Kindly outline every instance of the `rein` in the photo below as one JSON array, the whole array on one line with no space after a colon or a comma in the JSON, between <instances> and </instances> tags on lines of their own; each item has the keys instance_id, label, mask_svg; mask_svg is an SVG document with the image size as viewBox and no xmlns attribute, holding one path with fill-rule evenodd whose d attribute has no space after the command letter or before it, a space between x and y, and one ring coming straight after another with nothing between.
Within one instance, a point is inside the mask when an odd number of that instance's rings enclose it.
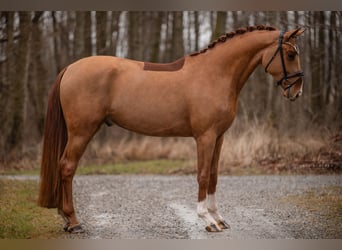
<instances>
[{"instance_id":1,"label":"rein","mask_svg":"<svg viewBox=\"0 0 342 250\"><path fill-rule=\"evenodd\" d=\"M295 50L298 55L298 51L296 47L289 43L285 42L286 43L283 42L284 36L285 31L281 31L279 37L279 41L277 50L275 52L272 57L267 64L265 68L265 69L266 74L268 68L275 58L278 52L279 52L280 55L283 72L283 77L279 80L276 83L277 86L281 85L283 89L288 91L288 95L289 95L291 87L296 83L298 79L295 81L289 83L284 86L282 84L283 81L287 82L287 80L288 80L295 77L303 77L305 72L301 71L295 72L291 74L288 74L286 68L284 57L284 54L282 45L285 44L289 45L295 48Z\"/></svg>"}]
</instances>

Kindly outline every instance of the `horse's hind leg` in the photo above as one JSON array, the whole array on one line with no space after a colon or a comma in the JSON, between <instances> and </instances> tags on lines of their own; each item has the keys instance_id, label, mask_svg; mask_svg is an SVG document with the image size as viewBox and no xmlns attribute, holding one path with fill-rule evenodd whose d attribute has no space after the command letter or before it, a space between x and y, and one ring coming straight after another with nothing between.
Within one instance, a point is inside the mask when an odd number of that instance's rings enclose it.
<instances>
[{"instance_id":1,"label":"horse's hind leg","mask_svg":"<svg viewBox=\"0 0 342 250\"><path fill-rule=\"evenodd\" d=\"M73 204L72 187L72 183L74 175L76 171L78 162L82 155L89 141L98 128L94 128L85 133L80 134L81 129L76 133L69 131L68 137L68 141L64 152L60 162L61 166L62 190L62 207L59 211L66 223L64 230L73 233L79 233L84 232L77 219L76 216Z\"/></svg>"},{"instance_id":2,"label":"horse's hind leg","mask_svg":"<svg viewBox=\"0 0 342 250\"><path fill-rule=\"evenodd\" d=\"M221 229L226 229L230 228L229 224L225 222L225 221L218 211L218 210L215 193L216 193L216 188L218 176L218 168L219 160L221 149L223 143L224 135L221 135L221 136L217 138L213 157L211 165L210 175L210 179L208 191L207 204L208 210L210 214L215 220Z\"/></svg>"}]
</instances>

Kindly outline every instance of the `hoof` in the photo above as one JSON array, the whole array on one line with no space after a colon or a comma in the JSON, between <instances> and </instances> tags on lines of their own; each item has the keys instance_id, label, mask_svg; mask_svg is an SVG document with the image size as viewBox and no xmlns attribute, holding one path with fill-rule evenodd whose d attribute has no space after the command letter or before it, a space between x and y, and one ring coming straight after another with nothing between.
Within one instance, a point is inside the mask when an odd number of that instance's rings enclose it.
<instances>
[{"instance_id":1,"label":"hoof","mask_svg":"<svg viewBox=\"0 0 342 250\"><path fill-rule=\"evenodd\" d=\"M66 233L67 232L70 225L70 223L68 222L64 225L63 229Z\"/></svg>"},{"instance_id":2,"label":"hoof","mask_svg":"<svg viewBox=\"0 0 342 250\"><path fill-rule=\"evenodd\" d=\"M230 226L226 221L222 220L224 221L219 221L219 223L218 224L221 229L230 229Z\"/></svg>"},{"instance_id":3,"label":"hoof","mask_svg":"<svg viewBox=\"0 0 342 250\"><path fill-rule=\"evenodd\" d=\"M218 227L214 224L210 224L208 227L207 225L205 229L209 232L221 232L222 230L222 229Z\"/></svg>"},{"instance_id":4,"label":"hoof","mask_svg":"<svg viewBox=\"0 0 342 250\"><path fill-rule=\"evenodd\" d=\"M66 224L64 227L64 229L65 231L73 234L77 234L84 233L85 231L80 224L75 225L71 226L70 224Z\"/></svg>"}]
</instances>

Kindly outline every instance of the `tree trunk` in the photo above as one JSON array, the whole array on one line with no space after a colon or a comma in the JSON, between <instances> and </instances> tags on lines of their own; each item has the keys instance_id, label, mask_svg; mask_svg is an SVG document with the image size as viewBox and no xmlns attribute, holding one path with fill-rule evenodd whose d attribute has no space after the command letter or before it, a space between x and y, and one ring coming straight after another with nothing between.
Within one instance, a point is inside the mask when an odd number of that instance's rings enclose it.
<instances>
[{"instance_id":1,"label":"tree trunk","mask_svg":"<svg viewBox=\"0 0 342 250\"><path fill-rule=\"evenodd\" d=\"M226 28L227 12L219 11L218 10L217 14L215 27L211 37L211 40L217 39L219 36L225 33L226 33Z\"/></svg>"},{"instance_id":2,"label":"tree trunk","mask_svg":"<svg viewBox=\"0 0 342 250\"><path fill-rule=\"evenodd\" d=\"M140 35L141 19L142 13L140 12L129 12L128 15L128 20L129 24L128 29L128 58L136 60L143 60L142 49L141 43L140 39L141 39Z\"/></svg>"},{"instance_id":3,"label":"tree trunk","mask_svg":"<svg viewBox=\"0 0 342 250\"><path fill-rule=\"evenodd\" d=\"M287 31L289 26L288 15L287 11L281 11L280 14L280 23L282 27L281 28L282 30Z\"/></svg>"},{"instance_id":4,"label":"tree trunk","mask_svg":"<svg viewBox=\"0 0 342 250\"><path fill-rule=\"evenodd\" d=\"M170 60L174 60L184 56L184 49L183 30L183 13L178 11L173 13L173 17L172 36L172 48L173 52L172 59Z\"/></svg>"},{"instance_id":5,"label":"tree trunk","mask_svg":"<svg viewBox=\"0 0 342 250\"><path fill-rule=\"evenodd\" d=\"M12 97L13 102L11 110L12 113L11 122L12 120L11 129L8 139L8 143L10 150L14 150L20 153L23 149L23 141L24 125L25 115L26 93L28 73L30 41L31 35L31 12L19 12L19 18L20 22L19 24L20 38L18 41L18 47L15 51L16 58L15 73L13 78L12 91L11 89Z\"/></svg>"},{"instance_id":6,"label":"tree trunk","mask_svg":"<svg viewBox=\"0 0 342 250\"><path fill-rule=\"evenodd\" d=\"M317 52L319 55L318 59L320 72L320 79L319 77L320 85L320 94L321 110L325 109L325 104L324 99L326 98L325 94L326 92L327 84L322 84L326 82L326 72L325 67L326 69L325 59L326 55L325 50L326 46L325 45L325 26L324 28L325 22L325 18L324 13L325 12L321 11L319 13L319 17L317 25L319 30L319 39L318 43ZM325 115L328 112L324 112Z\"/></svg>"},{"instance_id":7,"label":"tree trunk","mask_svg":"<svg viewBox=\"0 0 342 250\"><path fill-rule=\"evenodd\" d=\"M171 55L173 50L172 45L172 35L173 37L172 30L172 21L173 15L172 17L172 12L167 12L165 19L166 30L165 33L165 48L163 56L163 62L170 62L172 57L172 55Z\"/></svg>"},{"instance_id":8,"label":"tree trunk","mask_svg":"<svg viewBox=\"0 0 342 250\"><path fill-rule=\"evenodd\" d=\"M74 52L73 61L77 60L84 57L92 55L91 31L91 15L90 11L83 12L77 10L76 15L76 25L74 35Z\"/></svg>"},{"instance_id":9,"label":"tree trunk","mask_svg":"<svg viewBox=\"0 0 342 250\"><path fill-rule=\"evenodd\" d=\"M90 11L86 11L84 14L84 27L83 25L84 33L84 53L87 57L88 56L92 55L92 46L91 29L91 24L92 26L91 17L91 13Z\"/></svg>"},{"instance_id":10,"label":"tree trunk","mask_svg":"<svg viewBox=\"0 0 342 250\"><path fill-rule=\"evenodd\" d=\"M195 38L195 46L194 51L198 51L199 49L199 40L200 36L199 29L200 24L199 21L199 13L200 12L196 11L194 13L194 22Z\"/></svg>"},{"instance_id":11,"label":"tree trunk","mask_svg":"<svg viewBox=\"0 0 342 250\"><path fill-rule=\"evenodd\" d=\"M96 14L96 54L99 55L103 55L107 53L106 43L107 37L106 38L107 18L107 12L103 11L97 11Z\"/></svg>"},{"instance_id":12,"label":"tree trunk","mask_svg":"<svg viewBox=\"0 0 342 250\"><path fill-rule=\"evenodd\" d=\"M56 12L52 10L53 33L53 41L54 59L56 63L56 75L62 68L62 60L60 55L61 53L59 38L59 30L58 26L59 26L56 16Z\"/></svg>"},{"instance_id":13,"label":"tree trunk","mask_svg":"<svg viewBox=\"0 0 342 250\"><path fill-rule=\"evenodd\" d=\"M27 85L32 106L33 109L31 111L34 118L33 121L37 127L38 137L39 138L42 136L44 123L45 113L45 109L41 108L46 106L47 85L48 73L46 66L43 60L44 52L41 47L44 47L44 39L42 31L39 26L40 22L39 21L44 13L40 11L34 13L34 17L32 21L32 36L33 38L31 44L31 62L30 79ZM30 140L34 141L34 137Z\"/></svg>"},{"instance_id":14,"label":"tree trunk","mask_svg":"<svg viewBox=\"0 0 342 250\"><path fill-rule=\"evenodd\" d=\"M334 80L335 98L335 111L337 111L337 115L338 115L340 120L341 120L342 100L342 78L341 74L342 56L341 45L342 23L342 11L333 11L331 14L335 16L337 20L338 16L339 18L338 27L336 27L335 36L334 41L335 39L335 45L334 64L335 82ZM337 21L335 21L336 25Z\"/></svg>"},{"instance_id":15,"label":"tree trunk","mask_svg":"<svg viewBox=\"0 0 342 250\"><path fill-rule=\"evenodd\" d=\"M0 94L0 106L3 107L0 113L0 148L4 149L0 151L0 160L4 159L8 153L9 149L7 142L9 140L10 128L12 119L11 104L12 106L11 98L12 88L11 84L15 70L14 68L15 64L14 57L15 59L14 52L14 12L7 12L2 14L5 19L5 32L7 41L4 41L4 47L5 61L2 63L3 73L1 76L1 80L0 85L1 89Z\"/></svg>"},{"instance_id":16,"label":"tree trunk","mask_svg":"<svg viewBox=\"0 0 342 250\"><path fill-rule=\"evenodd\" d=\"M320 51L318 45L319 38L319 34L317 26L317 23L319 23L319 14L318 12L314 12L312 17L311 20L311 25L313 28L313 35L311 39L310 48L311 54L310 52L311 61L312 81L311 86L312 84L311 99L312 107L312 111L315 117L315 118L319 118L321 110L321 97L320 78L321 74L320 61Z\"/></svg>"},{"instance_id":17,"label":"tree trunk","mask_svg":"<svg viewBox=\"0 0 342 250\"><path fill-rule=\"evenodd\" d=\"M112 12L112 19L110 29L110 36L109 49L109 53L113 55L115 55L117 54L117 50L119 37L119 24L120 20L121 12Z\"/></svg>"},{"instance_id":18,"label":"tree trunk","mask_svg":"<svg viewBox=\"0 0 342 250\"><path fill-rule=\"evenodd\" d=\"M149 56L149 61L155 62L159 62L159 57L161 37L160 33L161 33L162 18L163 16L161 12L156 12L158 13L153 13L153 22L151 22L151 38L149 39L152 47L151 48L151 52Z\"/></svg>"}]
</instances>

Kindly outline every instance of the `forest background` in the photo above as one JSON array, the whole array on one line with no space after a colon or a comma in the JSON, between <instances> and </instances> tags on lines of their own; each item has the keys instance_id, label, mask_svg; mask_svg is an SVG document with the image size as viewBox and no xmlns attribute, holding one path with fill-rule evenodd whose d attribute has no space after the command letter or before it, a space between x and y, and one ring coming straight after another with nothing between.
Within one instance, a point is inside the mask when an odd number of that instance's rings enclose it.
<instances>
[{"instance_id":1,"label":"forest background","mask_svg":"<svg viewBox=\"0 0 342 250\"><path fill-rule=\"evenodd\" d=\"M221 159L221 172L234 173L234 168L247 169L253 166L273 173L283 171L324 173L329 172L342 172L342 125L341 121L342 99L341 71L342 67L342 12L338 11L230 11L226 12L208 11L158 12L96 11L79 12L75 11L28 11L24 12L0 12L0 169L27 169L39 167L42 138L48 91L59 71L69 64L83 57L94 55L108 55L153 62L168 62L204 48L213 40L225 33L241 27L259 24L269 25L285 30L302 27L307 30L298 40L302 65L305 76L304 94L295 102L289 102L282 97L279 89L274 86L271 79L260 66L248 80L240 96L238 115L231 128L226 134ZM161 159L175 161L185 161L187 166L181 173L191 173L195 171L196 153L194 140L189 138L159 138L142 136L125 130L116 126L110 128L103 126L89 145L80 165Z\"/></svg>"}]
</instances>

